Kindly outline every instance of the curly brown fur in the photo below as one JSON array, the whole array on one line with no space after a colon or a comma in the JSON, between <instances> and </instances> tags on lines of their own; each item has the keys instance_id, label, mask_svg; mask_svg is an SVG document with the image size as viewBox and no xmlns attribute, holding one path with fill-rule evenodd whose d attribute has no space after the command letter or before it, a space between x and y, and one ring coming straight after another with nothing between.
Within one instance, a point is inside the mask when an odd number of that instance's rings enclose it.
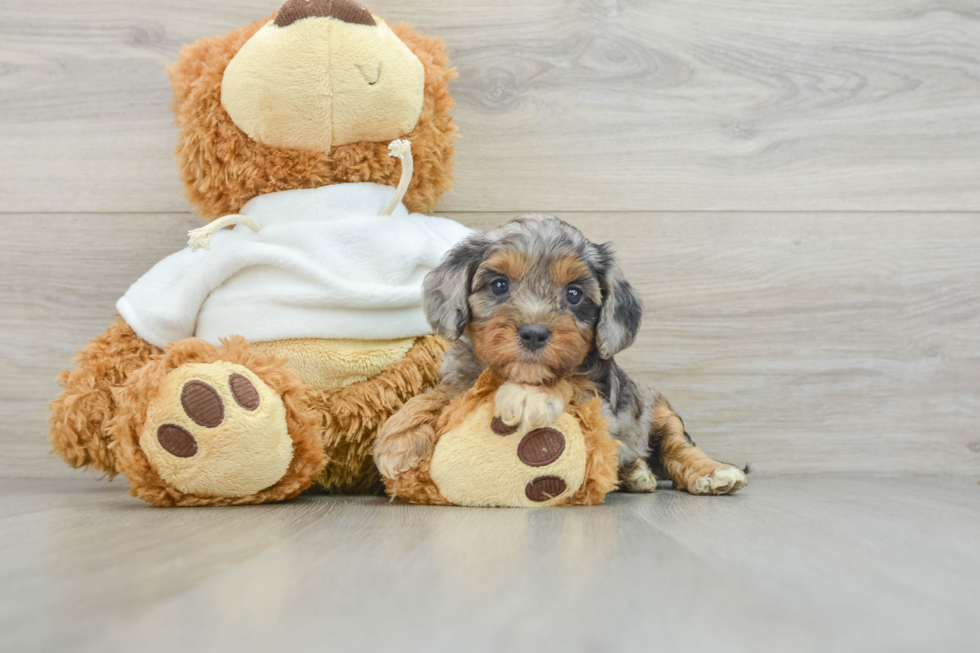
<instances>
[{"instance_id":1,"label":"curly brown fur","mask_svg":"<svg viewBox=\"0 0 980 653\"><path fill-rule=\"evenodd\" d=\"M619 447L617 441L607 437L608 425L602 411L602 401L597 397L581 405L570 403L567 409L570 415L577 419L581 425L585 441L587 466L583 485L562 505L595 505L603 502L606 494L616 489L617 485L618 451Z\"/></svg>"},{"instance_id":2,"label":"curly brown fur","mask_svg":"<svg viewBox=\"0 0 980 653\"><path fill-rule=\"evenodd\" d=\"M579 378L594 384L603 400L603 408L612 436L620 441L619 462L621 471L634 468L637 462L644 459L655 474L672 479L676 487L700 494L733 492L744 485L744 477L731 465L714 461L695 446L683 429L683 425L661 394L637 386L612 358L632 343L638 331L642 312L641 301L622 273L609 245L593 244L578 229L550 215L526 215L487 233L474 234L454 248L424 280L423 303L430 323L436 331L454 342L444 358L440 382L460 393L473 384L486 367L511 382L553 384L564 378ZM531 351L520 341L519 330L528 323L545 327L549 335L546 344ZM566 294L573 287L580 291L581 301L572 305ZM506 292L494 293L501 280L506 282Z\"/></svg>"},{"instance_id":3,"label":"curly brown fur","mask_svg":"<svg viewBox=\"0 0 980 653\"><path fill-rule=\"evenodd\" d=\"M158 506L186 506L254 504L291 498L310 486L326 462L319 426L319 412L305 400L307 388L287 367L287 361L250 351L244 338L236 336L222 341L222 348L199 339L189 338L173 344L151 362L133 374L126 383L115 391L118 414L107 424L119 469L130 482L130 493ZM257 493L238 497L209 497L183 493L175 489L160 478L139 446L139 439L144 429L148 406L156 396L165 376L185 363L210 363L216 361L227 361L245 366L280 395L286 410L287 430L293 441L293 458L286 473L277 483Z\"/></svg>"},{"instance_id":4,"label":"curly brown fur","mask_svg":"<svg viewBox=\"0 0 980 653\"><path fill-rule=\"evenodd\" d=\"M371 458L371 447L379 427L410 399L425 392L436 384L442 356L448 346L445 340L437 336L425 336L418 339L404 359L392 364L376 377L350 386L328 390L307 389L307 400L319 411L322 430L330 462L316 481L328 490L360 493L373 492L380 488L381 480Z\"/></svg>"},{"instance_id":5,"label":"curly brown fur","mask_svg":"<svg viewBox=\"0 0 980 653\"><path fill-rule=\"evenodd\" d=\"M160 353L159 349L139 338L124 320L119 318L101 335L93 340L73 358L74 370L60 372L57 379L63 390L49 405L49 439L52 445L52 453L58 454L73 468L85 467L108 474L110 480L118 473L115 456L109 445L106 426L117 410L113 390L125 383L131 374L146 365L152 356Z\"/></svg>"},{"instance_id":6,"label":"curly brown fur","mask_svg":"<svg viewBox=\"0 0 980 653\"><path fill-rule=\"evenodd\" d=\"M221 85L225 68L244 43L276 14L221 36L206 38L182 49L177 62L167 69L174 92L173 107L179 132L176 158L186 197L207 220L238 212L249 199L266 193L346 182L370 182L396 186L401 175L400 162L388 155L388 142L359 142L335 147L327 154L267 146L251 139L235 125L221 103ZM402 136L413 143L414 173L403 204L412 212L427 212L453 184L452 161L456 128L449 113L455 104L448 90L449 81L458 75L450 65L442 40L420 35L404 22L392 30L416 55L425 68L423 109L414 130Z\"/></svg>"}]
</instances>

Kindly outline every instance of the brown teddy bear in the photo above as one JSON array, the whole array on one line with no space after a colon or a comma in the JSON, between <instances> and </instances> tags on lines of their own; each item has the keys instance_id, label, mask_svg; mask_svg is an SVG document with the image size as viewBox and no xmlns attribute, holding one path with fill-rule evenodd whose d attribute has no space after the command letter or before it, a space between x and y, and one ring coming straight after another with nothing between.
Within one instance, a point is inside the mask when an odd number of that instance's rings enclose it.
<instances>
[{"instance_id":1,"label":"brown teddy bear","mask_svg":"<svg viewBox=\"0 0 980 653\"><path fill-rule=\"evenodd\" d=\"M158 263L118 301L119 319L78 354L73 371L60 373L61 395L51 403L50 442L69 465L128 477L132 494L159 506L247 504L291 498L316 482L329 490L376 491L382 484L370 457L370 442L379 426L406 401L434 385L446 343L432 334L420 306L421 279L468 230L451 221L424 215L452 185L453 126L448 82L454 76L441 41L421 36L405 23L393 28L352 0L290 0L270 18L184 48L170 72L179 137L176 155L187 198L210 225L191 232L190 246Z\"/></svg>"}]
</instances>

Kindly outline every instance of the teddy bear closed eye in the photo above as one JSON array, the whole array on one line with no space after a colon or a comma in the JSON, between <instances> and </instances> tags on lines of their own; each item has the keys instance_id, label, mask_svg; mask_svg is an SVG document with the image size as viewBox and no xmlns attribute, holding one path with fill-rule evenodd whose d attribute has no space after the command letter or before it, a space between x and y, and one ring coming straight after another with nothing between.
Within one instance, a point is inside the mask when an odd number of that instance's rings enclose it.
<instances>
[{"instance_id":1,"label":"teddy bear closed eye","mask_svg":"<svg viewBox=\"0 0 980 653\"><path fill-rule=\"evenodd\" d=\"M133 494L159 506L261 503L293 497L315 482L335 491L374 491L382 485L370 458L370 444L378 427L406 401L435 384L445 342L432 334L420 304L421 279L468 230L453 221L424 215L452 185L453 126L448 82L454 76L441 41L419 35L406 24L393 27L352 0L290 0L269 18L184 48L170 72L179 137L176 156L187 199L210 224L192 232L188 247L162 260L134 284L116 304L120 318L78 353L74 368L58 376L63 389L50 407L50 442L69 465L127 477Z\"/></svg>"}]
</instances>

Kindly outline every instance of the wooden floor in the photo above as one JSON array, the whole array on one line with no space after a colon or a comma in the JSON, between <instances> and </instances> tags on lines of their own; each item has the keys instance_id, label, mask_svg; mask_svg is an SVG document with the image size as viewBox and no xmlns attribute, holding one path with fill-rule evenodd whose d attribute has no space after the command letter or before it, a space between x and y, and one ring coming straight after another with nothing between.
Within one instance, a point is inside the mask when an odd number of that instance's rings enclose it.
<instances>
[{"instance_id":1,"label":"wooden floor","mask_svg":"<svg viewBox=\"0 0 980 653\"><path fill-rule=\"evenodd\" d=\"M396 651L746 651L783 653L805 651L976 651L980 645L980 485L977 477L880 478L852 475L756 477L745 491L733 497L700 498L662 488L653 495L611 495L605 506L579 509L497 510L390 505L385 498L307 496L287 504L225 509L154 509L128 496L122 484L75 480L0 480L0 650L7 651Z\"/></svg>"}]
</instances>

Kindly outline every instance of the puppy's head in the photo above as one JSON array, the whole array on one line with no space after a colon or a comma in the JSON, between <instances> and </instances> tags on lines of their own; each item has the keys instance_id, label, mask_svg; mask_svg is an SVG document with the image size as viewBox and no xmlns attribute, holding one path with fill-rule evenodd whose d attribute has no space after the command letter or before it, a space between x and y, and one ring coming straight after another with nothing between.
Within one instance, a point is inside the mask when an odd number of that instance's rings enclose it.
<instances>
[{"instance_id":1,"label":"puppy's head","mask_svg":"<svg viewBox=\"0 0 980 653\"><path fill-rule=\"evenodd\" d=\"M639 327L642 310L640 299L623 276L608 243L600 246L588 240L574 227L552 216L526 215L487 233L475 234L450 251L439 266L425 277L422 302L430 325L439 334L452 341L468 335L480 360L512 383L549 384L571 375L593 349L605 360L632 344Z\"/></svg>"}]
</instances>

